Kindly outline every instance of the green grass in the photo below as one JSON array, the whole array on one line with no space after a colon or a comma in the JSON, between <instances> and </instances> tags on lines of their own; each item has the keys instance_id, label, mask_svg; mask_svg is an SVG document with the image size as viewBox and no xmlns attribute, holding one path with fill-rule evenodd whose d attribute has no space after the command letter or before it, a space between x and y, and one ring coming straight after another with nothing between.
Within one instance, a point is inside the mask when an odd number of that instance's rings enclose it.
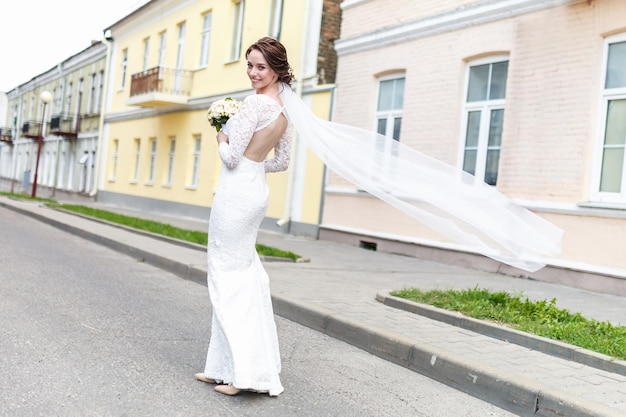
<instances>
[{"instance_id":1,"label":"green grass","mask_svg":"<svg viewBox=\"0 0 626 417\"><path fill-rule=\"evenodd\" d=\"M42 202L55 203L55 200L48 198L43 198L39 197L31 198L31 194L9 193L11 192L0 192L0 195L2 195L10 197L27 201L38 201Z\"/></svg>"},{"instance_id":2,"label":"green grass","mask_svg":"<svg viewBox=\"0 0 626 417\"><path fill-rule=\"evenodd\" d=\"M392 292L391 295L448 310L460 312L469 317L494 322L511 328L562 342L607 355L614 358L626 360L626 327L612 325L609 321L602 322L584 317L579 313L572 313L556 306L556 299L539 301L532 301L520 295L512 295L505 292L492 292L486 289L475 288L464 290L436 290L424 291L412 288Z\"/></svg>"},{"instance_id":3,"label":"green grass","mask_svg":"<svg viewBox=\"0 0 626 417\"><path fill-rule=\"evenodd\" d=\"M183 229L159 222L124 215L100 209L79 205L49 203L51 207L58 208L107 221L113 223L181 240L202 245L206 245L208 241L208 233ZM292 252L257 244L256 249L260 256L267 256L287 258L297 260L300 256Z\"/></svg>"},{"instance_id":4,"label":"green grass","mask_svg":"<svg viewBox=\"0 0 626 417\"><path fill-rule=\"evenodd\" d=\"M27 200L44 202L50 207L63 209L87 216L96 218L117 224L165 236L185 241L202 245L206 245L208 241L208 234L204 232L188 230L158 222L124 215L100 209L93 208L81 205L61 204L54 200L49 198L38 198L32 199L30 195L4 192L0 192L1 195ZM285 258L295 260L299 260L300 256L292 252L278 249L260 244L256 244L256 249L260 256Z\"/></svg>"}]
</instances>

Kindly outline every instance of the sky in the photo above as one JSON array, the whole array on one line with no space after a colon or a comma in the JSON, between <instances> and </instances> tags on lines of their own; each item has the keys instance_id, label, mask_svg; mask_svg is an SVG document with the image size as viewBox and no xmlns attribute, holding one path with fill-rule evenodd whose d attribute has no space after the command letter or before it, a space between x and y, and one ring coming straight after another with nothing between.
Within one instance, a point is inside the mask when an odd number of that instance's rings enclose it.
<instances>
[{"instance_id":1,"label":"sky","mask_svg":"<svg viewBox=\"0 0 626 417\"><path fill-rule=\"evenodd\" d=\"M92 40L103 40L103 30L146 3L148 0L2 0L0 7L0 75L0 91L6 92L28 81L34 77L50 69L64 60L90 46Z\"/></svg>"}]
</instances>

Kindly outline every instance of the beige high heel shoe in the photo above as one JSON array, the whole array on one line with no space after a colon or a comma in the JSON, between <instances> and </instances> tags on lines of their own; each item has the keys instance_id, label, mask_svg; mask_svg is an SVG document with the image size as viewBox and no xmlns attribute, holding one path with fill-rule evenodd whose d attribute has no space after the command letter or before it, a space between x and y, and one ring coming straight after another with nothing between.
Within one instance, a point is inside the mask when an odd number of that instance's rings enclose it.
<instances>
[{"instance_id":1,"label":"beige high heel shoe","mask_svg":"<svg viewBox=\"0 0 626 417\"><path fill-rule=\"evenodd\" d=\"M241 392L241 389L239 389L231 385L218 385L213 389L218 392L222 394L232 396L236 395Z\"/></svg>"},{"instance_id":2,"label":"beige high heel shoe","mask_svg":"<svg viewBox=\"0 0 626 417\"><path fill-rule=\"evenodd\" d=\"M196 379L202 382L213 384L216 384L216 382L214 379L208 378L203 374L205 373L197 373L194 375L195 379Z\"/></svg>"}]
</instances>

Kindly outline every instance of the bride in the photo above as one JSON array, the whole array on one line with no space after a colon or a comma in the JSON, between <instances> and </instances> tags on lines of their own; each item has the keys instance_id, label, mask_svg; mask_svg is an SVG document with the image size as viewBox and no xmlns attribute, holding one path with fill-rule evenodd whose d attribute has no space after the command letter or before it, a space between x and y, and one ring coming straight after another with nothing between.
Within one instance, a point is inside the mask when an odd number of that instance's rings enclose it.
<instances>
[{"instance_id":1,"label":"bride","mask_svg":"<svg viewBox=\"0 0 626 417\"><path fill-rule=\"evenodd\" d=\"M289 166L292 135L279 94L281 89L290 87L293 77L284 46L273 38L263 38L249 47L246 53L248 64L247 72L256 94L246 97L238 113L230 119L217 136L219 154L223 164L210 216L208 235L208 288L213 309L210 341L204 373L194 375L199 381L218 384L214 390L227 395L236 395L242 390L265 392L272 396L278 396L283 390L279 377L281 366L278 341L271 300L268 276L261 263L255 248L257 233L268 207L268 189L265 178L266 173L284 171ZM273 148L274 154L271 159L265 159Z\"/></svg>"}]
</instances>

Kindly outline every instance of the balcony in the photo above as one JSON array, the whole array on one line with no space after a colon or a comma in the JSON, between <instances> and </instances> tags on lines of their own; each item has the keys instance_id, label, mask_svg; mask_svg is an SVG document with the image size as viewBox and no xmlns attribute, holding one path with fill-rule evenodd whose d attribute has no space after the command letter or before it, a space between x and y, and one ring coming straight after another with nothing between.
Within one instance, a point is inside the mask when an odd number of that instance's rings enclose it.
<instances>
[{"instance_id":1,"label":"balcony","mask_svg":"<svg viewBox=\"0 0 626 417\"><path fill-rule=\"evenodd\" d=\"M22 128L21 136L32 139L38 139L40 133L41 127L41 122L31 120L23 123Z\"/></svg>"},{"instance_id":2,"label":"balcony","mask_svg":"<svg viewBox=\"0 0 626 417\"><path fill-rule=\"evenodd\" d=\"M80 128L79 119L76 114L66 113L61 113L63 114L58 114L51 117L49 127L49 133L54 135L68 137L66 138L72 139L76 138L78 134Z\"/></svg>"},{"instance_id":3,"label":"balcony","mask_svg":"<svg viewBox=\"0 0 626 417\"><path fill-rule=\"evenodd\" d=\"M99 130L100 126L100 113L91 113L89 114L84 114L80 115L80 122L78 132L95 131Z\"/></svg>"},{"instance_id":4,"label":"balcony","mask_svg":"<svg viewBox=\"0 0 626 417\"><path fill-rule=\"evenodd\" d=\"M181 70L169 68L155 67L140 73L133 74L131 80L131 89L130 96L126 103L128 106L151 107L149 108L176 105L186 105L191 92L193 81L193 72L188 70Z\"/></svg>"},{"instance_id":5,"label":"balcony","mask_svg":"<svg viewBox=\"0 0 626 417\"><path fill-rule=\"evenodd\" d=\"M13 130L12 128L0 127L0 142L11 145L13 144Z\"/></svg>"}]
</instances>

